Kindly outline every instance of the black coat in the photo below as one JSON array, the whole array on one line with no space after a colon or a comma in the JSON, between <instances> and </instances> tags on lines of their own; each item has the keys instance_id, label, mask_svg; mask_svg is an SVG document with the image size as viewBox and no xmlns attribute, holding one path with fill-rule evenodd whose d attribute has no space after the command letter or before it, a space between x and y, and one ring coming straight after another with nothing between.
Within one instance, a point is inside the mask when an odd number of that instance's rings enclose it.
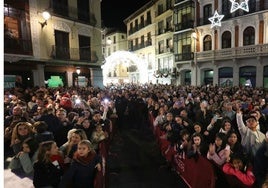
<instances>
[{"instance_id":1,"label":"black coat","mask_svg":"<svg viewBox=\"0 0 268 188\"><path fill-rule=\"evenodd\" d=\"M39 161L33 164L35 165L33 166L34 170L33 183L35 187L36 188L38 188L48 186L52 186L53 188L57 188L60 182L61 178L63 174L63 169L54 165L51 163L47 163L39 162Z\"/></svg>"},{"instance_id":2,"label":"black coat","mask_svg":"<svg viewBox=\"0 0 268 188\"><path fill-rule=\"evenodd\" d=\"M101 159L99 155L95 155L92 161L88 164L83 164L74 159L69 168L64 175L60 184L60 188L64 188L68 187L73 188L93 188L94 186L94 180L97 168L96 170L95 166L99 163L101 163Z\"/></svg>"}]
</instances>

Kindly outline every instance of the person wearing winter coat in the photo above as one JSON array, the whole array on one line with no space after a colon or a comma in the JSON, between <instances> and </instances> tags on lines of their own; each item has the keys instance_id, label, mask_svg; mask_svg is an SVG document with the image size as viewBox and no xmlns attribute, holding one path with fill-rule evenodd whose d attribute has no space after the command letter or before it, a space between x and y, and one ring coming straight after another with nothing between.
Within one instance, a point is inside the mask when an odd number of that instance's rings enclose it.
<instances>
[{"instance_id":1,"label":"person wearing winter coat","mask_svg":"<svg viewBox=\"0 0 268 188\"><path fill-rule=\"evenodd\" d=\"M34 167L33 183L35 187L36 188L48 187L51 188L57 188L60 182L62 176L65 170L63 157L60 152L58 147L57 146L55 141L45 141L47 142L42 142L39 146L37 160L34 164L33 169Z\"/></svg>"},{"instance_id":2,"label":"person wearing winter coat","mask_svg":"<svg viewBox=\"0 0 268 188\"><path fill-rule=\"evenodd\" d=\"M101 157L98 155L96 153L92 147L92 143L88 140L83 140L79 142L77 150L74 154L73 160L69 168L65 173L62 179L59 187L62 188L70 187L75 188L87 188L94 187L94 180L96 172L96 170L101 171Z\"/></svg>"},{"instance_id":3,"label":"person wearing winter coat","mask_svg":"<svg viewBox=\"0 0 268 188\"><path fill-rule=\"evenodd\" d=\"M9 168L12 170L22 169L26 174L29 174L33 172L33 165L37 158L38 148L38 144L36 140L30 137L23 141L22 145L22 149L18 154L13 157L9 165Z\"/></svg>"}]
</instances>

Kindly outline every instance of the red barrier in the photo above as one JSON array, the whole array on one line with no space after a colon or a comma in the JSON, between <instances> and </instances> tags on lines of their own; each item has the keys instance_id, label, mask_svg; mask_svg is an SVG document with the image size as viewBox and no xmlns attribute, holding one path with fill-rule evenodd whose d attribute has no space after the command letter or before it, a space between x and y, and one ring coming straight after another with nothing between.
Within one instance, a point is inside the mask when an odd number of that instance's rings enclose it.
<instances>
[{"instance_id":1,"label":"red barrier","mask_svg":"<svg viewBox=\"0 0 268 188\"><path fill-rule=\"evenodd\" d=\"M101 171L97 171L95 176L94 183L94 188L104 188L105 187L105 183L104 179L105 179L104 173L101 169Z\"/></svg>"},{"instance_id":2,"label":"red barrier","mask_svg":"<svg viewBox=\"0 0 268 188\"><path fill-rule=\"evenodd\" d=\"M215 182L216 178L215 176L213 167L211 163L205 158L201 156L196 160L194 159L189 159L187 158L183 159L181 155L175 155L174 158L174 166L176 170L179 174L189 186L189 187L196 188L214 188L215 186Z\"/></svg>"},{"instance_id":3,"label":"red barrier","mask_svg":"<svg viewBox=\"0 0 268 188\"><path fill-rule=\"evenodd\" d=\"M184 153L180 154L177 154L173 147L170 146L170 142L167 140L160 137L165 133L165 132L161 130L159 126L155 126L157 127L154 127L154 134L157 140L157 142L163 155L167 160L168 161L172 160L171 163L177 172L185 182L191 188L215 188L216 175L215 174L213 166L207 159L201 156L196 160L197 159L190 159L186 157Z\"/></svg>"}]
</instances>

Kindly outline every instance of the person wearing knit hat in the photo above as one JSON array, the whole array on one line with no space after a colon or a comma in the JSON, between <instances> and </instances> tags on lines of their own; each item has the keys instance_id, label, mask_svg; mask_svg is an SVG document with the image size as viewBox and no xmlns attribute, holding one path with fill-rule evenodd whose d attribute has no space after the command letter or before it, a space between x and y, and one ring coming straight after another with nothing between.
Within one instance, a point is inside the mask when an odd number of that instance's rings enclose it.
<instances>
[{"instance_id":1,"label":"person wearing knit hat","mask_svg":"<svg viewBox=\"0 0 268 188\"><path fill-rule=\"evenodd\" d=\"M70 98L70 95L67 93L63 95L60 100L60 107L63 108L68 112L70 112L72 110L73 106L72 102Z\"/></svg>"}]
</instances>

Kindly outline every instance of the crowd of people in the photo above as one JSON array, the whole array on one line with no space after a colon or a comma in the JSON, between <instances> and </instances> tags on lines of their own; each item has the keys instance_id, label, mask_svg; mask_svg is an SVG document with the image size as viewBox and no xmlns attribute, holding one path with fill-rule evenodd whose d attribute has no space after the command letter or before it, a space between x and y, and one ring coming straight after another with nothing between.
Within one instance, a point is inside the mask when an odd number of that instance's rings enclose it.
<instances>
[{"instance_id":1,"label":"crowd of people","mask_svg":"<svg viewBox=\"0 0 268 188\"><path fill-rule=\"evenodd\" d=\"M4 140L5 154L13 156L9 166L12 170L21 169L26 173L33 175L33 183L35 187L49 186L54 187L82 187L94 187L97 172L105 173L105 164L109 151L109 145L116 131L125 128L144 130L149 127L151 122L160 148L168 163L172 161L175 154L180 154L186 157L196 159L200 156L205 157L225 173L235 177L244 185L250 187L262 187L268 186L268 93L262 88L240 87L220 87L211 85L201 86L182 86L145 84L141 85L133 84L125 84L121 85L111 85L103 88L85 87L55 88L37 87L24 89L19 87L4 90Z\"/></svg>"}]
</instances>

